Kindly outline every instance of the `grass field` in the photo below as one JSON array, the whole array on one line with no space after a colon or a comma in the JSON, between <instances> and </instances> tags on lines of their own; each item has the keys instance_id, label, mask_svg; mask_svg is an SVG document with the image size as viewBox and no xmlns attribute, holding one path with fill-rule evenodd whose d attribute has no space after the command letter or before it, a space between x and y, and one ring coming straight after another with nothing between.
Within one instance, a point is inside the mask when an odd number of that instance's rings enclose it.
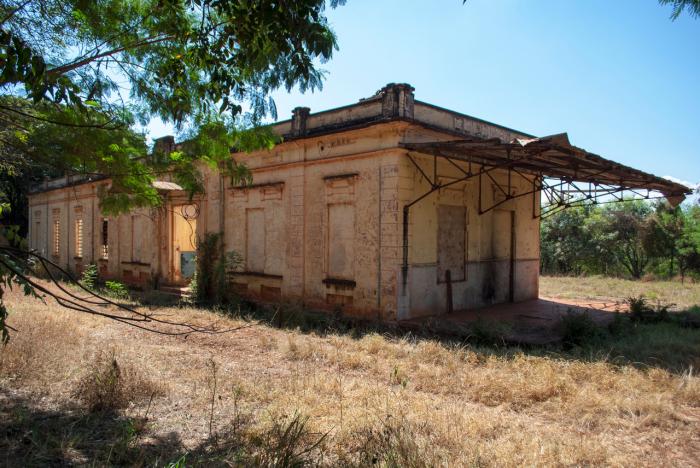
<instances>
[{"instance_id":1,"label":"grass field","mask_svg":"<svg viewBox=\"0 0 700 468\"><path fill-rule=\"evenodd\" d=\"M700 306L700 283L671 281L634 281L623 279L597 276L583 277L563 277L541 276L540 281L540 294L545 297L588 300L605 300L609 299L622 300L631 296L639 296L643 295L653 303L658 302L669 304L674 304L676 309L685 309L695 306Z\"/></svg>"},{"instance_id":2,"label":"grass field","mask_svg":"<svg viewBox=\"0 0 700 468\"><path fill-rule=\"evenodd\" d=\"M147 466L291 466L295 463L326 466L385 466L656 465L697 466L700 449L700 332L665 324L641 326L621 337L574 349L526 349L483 347L424 338L367 333L317 333L275 328L261 322L231 318L190 308L164 308L162 312L187 321L247 327L225 335L196 335L174 338L141 331L104 319L83 315L10 292L4 296L11 308L10 325L17 329L0 355L0 465L21 466L55 464L123 464ZM631 295L631 285L544 278L541 288L547 295L568 294L565 282L573 281L572 291L583 296ZM695 297L696 290L673 293L671 284L641 283L670 297ZM664 348L664 353L649 357L649 350Z\"/></svg>"}]
</instances>

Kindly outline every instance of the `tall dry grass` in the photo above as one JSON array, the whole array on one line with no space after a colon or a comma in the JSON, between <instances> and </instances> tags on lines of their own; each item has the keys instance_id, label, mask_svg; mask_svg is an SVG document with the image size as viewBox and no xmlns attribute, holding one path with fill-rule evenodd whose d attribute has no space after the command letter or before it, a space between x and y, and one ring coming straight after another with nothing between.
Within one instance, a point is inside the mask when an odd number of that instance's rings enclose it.
<instances>
[{"instance_id":1,"label":"tall dry grass","mask_svg":"<svg viewBox=\"0 0 700 468\"><path fill-rule=\"evenodd\" d=\"M90 460L97 464L122 460L138 464L162 464L181 459L188 465L230 464L271 466L283 459L304 464L366 466L374 463L380 466L657 465L694 465L700 452L700 379L694 369L675 373L660 366L637 366L617 363L614 355L576 356L568 353L471 346L434 340L371 334L358 338L345 334L318 335L257 325L229 335L170 338L139 331L104 320L81 316L10 293L11 324L19 329L0 357L0 390L16 408L7 414L8 427L30 428L47 409L64 413L98 355L112 352L131 369L132 381L142 380L160 390L151 398L135 398L118 412L125 418L147 418L145 428L107 453L95 449L90 437L29 453L15 436L0 436L0 451L17 460L36 461L48 454L61 461ZM191 321L224 320L206 312L183 308L166 311ZM89 414L87 404L79 402L78 410Z\"/></svg>"}]
</instances>

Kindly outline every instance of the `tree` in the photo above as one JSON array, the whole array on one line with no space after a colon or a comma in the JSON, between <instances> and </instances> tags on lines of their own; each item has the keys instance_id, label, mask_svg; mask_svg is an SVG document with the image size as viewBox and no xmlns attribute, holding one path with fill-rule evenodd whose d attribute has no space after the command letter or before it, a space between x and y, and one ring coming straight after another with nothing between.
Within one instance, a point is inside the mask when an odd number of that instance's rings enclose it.
<instances>
[{"instance_id":1,"label":"tree","mask_svg":"<svg viewBox=\"0 0 700 468\"><path fill-rule=\"evenodd\" d=\"M689 208L684 214L684 228L682 233L676 240L676 244L679 261L679 271L683 281L686 275L689 270L697 272L700 272L700 206L696 205Z\"/></svg>"},{"instance_id":2,"label":"tree","mask_svg":"<svg viewBox=\"0 0 700 468\"><path fill-rule=\"evenodd\" d=\"M681 13L687 9L690 15L696 18L700 16L700 0L659 0L659 3L663 5L672 5L673 9L672 10L671 19L675 21L681 14Z\"/></svg>"},{"instance_id":3,"label":"tree","mask_svg":"<svg viewBox=\"0 0 700 468\"><path fill-rule=\"evenodd\" d=\"M330 59L337 42L324 17L325 0L285 2L232 0L0 0L0 88L3 97L15 97L0 102L0 122L5 130L22 133L28 130L16 120L28 119L69 128L70 140L78 130L126 130L137 120L144 123L154 116L176 124L180 129L189 128L189 137L196 138L202 126L218 126L237 134L232 137L216 132L223 139L206 149L224 149L218 153L194 154L186 151L167 162L179 170L183 182L198 180L196 173L185 174L184 169L194 169L192 162L204 159L213 164L229 164L229 148L224 147L227 142L268 146L274 142L271 134L253 129L254 137L242 135L241 127L256 127L265 115L275 116L274 102L268 98L270 91L284 85L288 89L296 85L303 90L320 88L323 75L315 64ZM63 170L83 173L87 170L97 170L113 178L114 191L129 190L135 204L157 203L146 175L164 169L132 162L145 156L145 145L134 154L134 145L119 149L123 155L82 152L77 165L58 161ZM131 207L121 196L120 203L107 204L106 208L125 210ZM14 155L24 146L5 139L2 144L12 146ZM343 0L332 0L330 6L337 6ZM117 135L114 144L120 145L122 135ZM26 134L23 138L34 148ZM250 110L244 116L244 104ZM184 188L196 190L196 184Z\"/></svg>"},{"instance_id":4,"label":"tree","mask_svg":"<svg viewBox=\"0 0 700 468\"><path fill-rule=\"evenodd\" d=\"M4 55L0 85L20 87L28 98L36 102L43 100L80 105L92 101L106 104L112 96L121 94L119 79L127 80L131 97L145 108L140 109L147 116L155 115L180 124L195 116L208 114L213 109L239 114L242 110L241 103L247 101L257 117L275 108L267 98L270 91L281 86L314 89L321 85L322 73L315 67L314 60L329 60L336 45L336 40L323 15L324 0L303 0L288 2L233 0L1 0L2 24L0 50ZM332 0L331 5L336 6L342 0Z\"/></svg>"},{"instance_id":5,"label":"tree","mask_svg":"<svg viewBox=\"0 0 700 468\"><path fill-rule=\"evenodd\" d=\"M644 240L649 227L648 218L652 210L650 206L642 200L611 204L603 210L604 216L599 227L599 241L602 247L635 279L641 278L651 258L645 247Z\"/></svg>"},{"instance_id":6,"label":"tree","mask_svg":"<svg viewBox=\"0 0 700 468\"><path fill-rule=\"evenodd\" d=\"M596 254L591 231L586 228L585 224L594 209L593 205L584 205L563 210L550 217L543 219L541 223L541 259L542 271L557 274L573 274L577 275L593 272Z\"/></svg>"},{"instance_id":7,"label":"tree","mask_svg":"<svg viewBox=\"0 0 700 468\"><path fill-rule=\"evenodd\" d=\"M654 212L649 216L648 225L643 239L644 247L651 256L659 260L668 261L668 276L672 278L675 274L675 268L678 257L678 242L681 238L685 229L685 214L683 210L680 206L672 207L664 201L660 203L657 203Z\"/></svg>"},{"instance_id":8,"label":"tree","mask_svg":"<svg viewBox=\"0 0 700 468\"><path fill-rule=\"evenodd\" d=\"M136 206L158 206L162 201L152 184L159 173L167 171L192 194L203 189L199 170L204 163L231 177L244 181L250 174L230 157L231 148L250 150L273 145L276 137L259 124L266 115L276 117L275 105L268 94L279 87L317 90L322 84L323 73L317 66L330 58L338 43L324 15L325 0L301 0L292 2L223 0L0 0L0 152L5 158L0 166L0 202L6 211L11 202L19 220L18 181L60 173L107 176L111 180L109 191L101 194L101 209L107 213L122 213ZM190 140L180 151L149 158L144 136L133 130L135 122L143 124L155 116L172 123ZM4 232L14 246L0 250L0 285L7 288L14 282L32 294L38 286L25 274L27 257L20 254L21 237L15 227ZM0 330L6 339L5 309L0 288ZM106 303L100 300L77 307L83 311L97 312L88 304ZM332 8L345 0L330 0Z\"/></svg>"}]
</instances>

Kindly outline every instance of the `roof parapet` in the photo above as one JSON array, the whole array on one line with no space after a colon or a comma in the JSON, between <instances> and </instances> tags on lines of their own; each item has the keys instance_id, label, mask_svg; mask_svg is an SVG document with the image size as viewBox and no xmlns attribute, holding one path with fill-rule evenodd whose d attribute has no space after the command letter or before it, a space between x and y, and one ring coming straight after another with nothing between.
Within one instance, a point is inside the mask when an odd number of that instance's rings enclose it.
<instances>
[{"instance_id":1,"label":"roof parapet","mask_svg":"<svg viewBox=\"0 0 700 468\"><path fill-rule=\"evenodd\" d=\"M305 135L307 132L307 121L310 114L310 108L306 107L297 107L292 110L291 132L292 136L296 137Z\"/></svg>"},{"instance_id":2,"label":"roof parapet","mask_svg":"<svg viewBox=\"0 0 700 468\"><path fill-rule=\"evenodd\" d=\"M174 150L176 145L175 144L175 137L171 135L167 135L160 138L154 139L154 148L153 152L156 153L168 154Z\"/></svg>"},{"instance_id":3,"label":"roof parapet","mask_svg":"<svg viewBox=\"0 0 700 468\"><path fill-rule=\"evenodd\" d=\"M382 97L382 115L389 118L396 117L414 119L414 88L410 85L406 83L389 83L376 94Z\"/></svg>"}]
</instances>

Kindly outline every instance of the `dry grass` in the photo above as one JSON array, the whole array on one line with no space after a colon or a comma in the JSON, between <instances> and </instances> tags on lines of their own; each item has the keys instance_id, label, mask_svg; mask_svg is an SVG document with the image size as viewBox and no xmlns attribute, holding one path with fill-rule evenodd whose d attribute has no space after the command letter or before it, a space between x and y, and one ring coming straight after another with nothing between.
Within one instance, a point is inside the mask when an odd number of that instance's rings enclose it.
<instances>
[{"instance_id":1,"label":"dry grass","mask_svg":"<svg viewBox=\"0 0 700 468\"><path fill-rule=\"evenodd\" d=\"M675 304L676 308L685 309L700 305L700 283L695 283L689 280L684 283L677 281L634 281L623 279L598 276L566 277L540 276L540 294L546 297L555 298L600 301L621 301L631 296L636 297L644 295L652 304L658 301L667 304Z\"/></svg>"},{"instance_id":2,"label":"dry grass","mask_svg":"<svg viewBox=\"0 0 700 468\"><path fill-rule=\"evenodd\" d=\"M227 335L172 338L146 333L101 319L83 316L8 293L11 310L10 324L19 329L0 357L0 455L0 464L97 463L163 464L185 457L186 464L220 464L223 458L233 465L283 466L295 462L325 465L366 466L375 462L382 466L655 465L695 465L700 448L700 378L692 371L674 374L662 368L615 365L604 359L578 360L567 354L536 355L516 349L495 350L407 337L393 338L371 333L359 339L343 334L322 336L272 328L261 324ZM99 354L113 352L132 372L161 389L155 399L135 399L113 419L98 422L83 405L71 405L72 396ZM167 310L193 321L223 320L219 316L191 309ZM25 432L30 435L43 443L22 443ZM135 430L131 421L148 421ZM45 424L56 419L63 429Z\"/></svg>"},{"instance_id":3,"label":"dry grass","mask_svg":"<svg viewBox=\"0 0 700 468\"><path fill-rule=\"evenodd\" d=\"M88 368L77 384L74 394L75 398L85 405L90 412L111 411L127 408L131 405L145 399L152 399L164 394L163 386L151 380L127 362L119 364L115 351L109 352L99 351L89 364Z\"/></svg>"}]
</instances>

